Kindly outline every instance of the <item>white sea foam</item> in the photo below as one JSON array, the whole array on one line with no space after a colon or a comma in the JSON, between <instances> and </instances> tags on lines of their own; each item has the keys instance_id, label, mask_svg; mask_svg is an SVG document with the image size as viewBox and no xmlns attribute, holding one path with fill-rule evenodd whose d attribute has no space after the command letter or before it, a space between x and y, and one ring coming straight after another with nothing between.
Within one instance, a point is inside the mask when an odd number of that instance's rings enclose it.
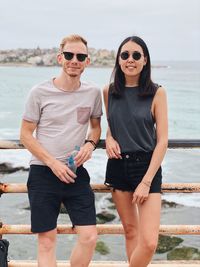
<instances>
[{"instance_id":1,"label":"white sea foam","mask_svg":"<svg viewBox=\"0 0 200 267\"><path fill-rule=\"evenodd\" d=\"M4 112L6 111L0 113L0 119L1 119L5 118L12 113L11 111L9 112L10 111Z\"/></svg>"},{"instance_id":2,"label":"white sea foam","mask_svg":"<svg viewBox=\"0 0 200 267\"><path fill-rule=\"evenodd\" d=\"M3 162L12 163L10 164L14 167L25 167L25 168L29 167L30 155L30 153L26 150L25 149L21 150L15 149L7 150L3 149L5 150L0 150L0 163L5 163Z\"/></svg>"},{"instance_id":3,"label":"white sea foam","mask_svg":"<svg viewBox=\"0 0 200 267\"><path fill-rule=\"evenodd\" d=\"M175 203L190 207L200 207L200 194L198 193L185 193L173 194L169 193L162 196L162 199L165 199L166 201L175 202Z\"/></svg>"},{"instance_id":4,"label":"white sea foam","mask_svg":"<svg viewBox=\"0 0 200 267\"><path fill-rule=\"evenodd\" d=\"M105 176L107 156L106 155L105 150L99 149L94 152L92 159L83 165L87 168L90 175L92 184L101 184L104 182ZM28 168L29 167L30 153L26 150L20 150L0 150L0 163L7 162L11 163L13 167L18 167L20 166ZM200 193L191 193L177 194L169 193L162 195L163 199L187 206L192 207L200 207ZM99 210L106 206L106 198L98 198L98 204ZM171 168L168 166L168 162L164 162L165 176L171 176L170 172ZM178 177L172 182L181 182ZM175 170L172 171L175 172Z\"/></svg>"},{"instance_id":5,"label":"white sea foam","mask_svg":"<svg viewBox=\"0 0 200 267\"><path fill-rule=\"evenodd\" d=\"M1 129L0 130L0 139L8 139L6 140L13 139L18 139L19 137L19 129L5 128Z\"/></svg>"}]
</instances>

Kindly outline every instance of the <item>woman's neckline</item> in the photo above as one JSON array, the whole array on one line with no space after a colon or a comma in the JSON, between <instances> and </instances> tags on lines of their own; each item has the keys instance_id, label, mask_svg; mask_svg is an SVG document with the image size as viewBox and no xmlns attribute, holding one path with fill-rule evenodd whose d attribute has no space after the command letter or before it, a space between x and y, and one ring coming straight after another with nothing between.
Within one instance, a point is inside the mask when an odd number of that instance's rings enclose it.
<instances>
[{"instance_id":1,"label":"woman's neckline","mask_svg":"<svg viewBox=\"0 0 200 267\"><path fill-rule=\"evenodd\" d=\"M140 86L138 85L133 85L131 86L127 85L129 86L125 85L125 88L130 89L138 88Z\"/></svg>"}]
</instances>

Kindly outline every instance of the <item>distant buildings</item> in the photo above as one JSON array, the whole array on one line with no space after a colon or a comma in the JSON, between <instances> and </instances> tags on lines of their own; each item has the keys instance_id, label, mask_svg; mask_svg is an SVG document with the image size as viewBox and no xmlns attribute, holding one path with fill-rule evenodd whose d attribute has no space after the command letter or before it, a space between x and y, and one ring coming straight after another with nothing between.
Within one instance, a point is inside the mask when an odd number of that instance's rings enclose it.
<instances>
[{"instance_id":1,"label":"distant buildings","mask_svg":"<svg viewBox=\"0 0 200 267\"><path fill-rule=\"evenodd\" d=\"M47 66L55 66L57 65L57 61L56 56L58 52L58 48L46 49L42 49L38 47L35 49L27 49L5 50L0 50L0 64L13 65ZM113 50L110 51L105 49L100 49L98 50L93 48L89 48L89 55L91 59L91 66L98 67L112 67L114 66L115 58L115 51Z\"/></svg>"}]
</instances>

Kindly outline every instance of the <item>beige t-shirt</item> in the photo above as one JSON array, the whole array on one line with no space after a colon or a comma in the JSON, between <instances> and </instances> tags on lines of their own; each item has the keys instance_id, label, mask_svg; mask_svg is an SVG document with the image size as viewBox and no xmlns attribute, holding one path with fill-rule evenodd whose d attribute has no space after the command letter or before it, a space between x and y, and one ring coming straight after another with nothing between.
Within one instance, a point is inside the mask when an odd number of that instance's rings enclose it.
<instances>
[{"instance_id":1,"label":"beige t-shirt","mask_svg":"<svg viewBox=\"0 0 200 267\"><path fill-rule=\"evenodd\" d=\"M37 123L36 133L36 137L40 144L53 156L57 159L63 162L66 162L67 153L73 151L76 145L80 147L84 144L89 124L89 118L99 118L102 114L102 108L101 91L94 84L83 82L81 82L81 86L75 91L64 91L55 87L52 80L44 82L33 87L30 92L26 103L23 118L25 120ZM30 163L31 164L46 165L38 159L33 154Z\"/></svg>"}]
</instances>

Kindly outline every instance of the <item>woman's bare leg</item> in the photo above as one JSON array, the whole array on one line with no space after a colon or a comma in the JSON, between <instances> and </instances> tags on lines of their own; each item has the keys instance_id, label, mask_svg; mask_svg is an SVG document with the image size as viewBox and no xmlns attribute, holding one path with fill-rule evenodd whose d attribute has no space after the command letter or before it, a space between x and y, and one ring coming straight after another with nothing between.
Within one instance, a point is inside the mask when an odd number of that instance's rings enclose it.
<instances>
[{"instance_id":1,"label":"woman's bare leg","mask_svg":"<svg viewBox=\"0 0 200 267\"><path fill-rule=\"evenodd\" d=\"M128 192L117 190L115 190L112 194L113 200L115 204L122 223L124 230L125 233L126 251L129 262L131 257L131 256L136 246L137 246L139 228L138 230L138 215L137 208L135 204L132 204L133 193L132 192Z\"/></svg>"},{"instance_id":2,"label":"woman's bare leg","mask_svg":"<svg viewBox=\"0 0 200 267\"><path fill-rule=\"evenodd\" d=\"M161 201L161 197L160 193L150 193L148 198L143 204L139 205L138 204L139 218L139 237L137 246L133 252L131 256L130 265L130 267L147 267L155 251L157 246L159 230L160 222Z\"/></svg>"}]
</instances>

